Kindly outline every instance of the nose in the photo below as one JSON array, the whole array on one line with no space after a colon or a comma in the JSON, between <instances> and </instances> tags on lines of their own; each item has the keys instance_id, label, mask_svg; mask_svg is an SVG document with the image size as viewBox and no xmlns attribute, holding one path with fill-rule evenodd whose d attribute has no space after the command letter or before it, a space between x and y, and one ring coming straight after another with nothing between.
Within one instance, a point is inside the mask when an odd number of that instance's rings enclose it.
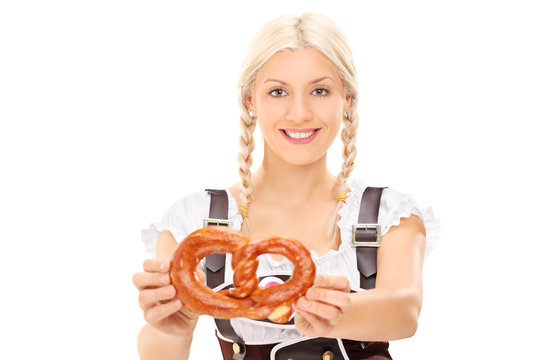
<instances>
[{"instance_id":1,"label":"nose","mask_svg":"<svg viewBox=\"0 0 540 360\"><path fill-rule=\"evenodd\" d=\"M313 116L312 110L309 103L309 99L307 99L301 94L297 94L291 99L287 113L286 120L293 122L300 123L310 121L312 120Z\"/></svg>"}]
</instances>

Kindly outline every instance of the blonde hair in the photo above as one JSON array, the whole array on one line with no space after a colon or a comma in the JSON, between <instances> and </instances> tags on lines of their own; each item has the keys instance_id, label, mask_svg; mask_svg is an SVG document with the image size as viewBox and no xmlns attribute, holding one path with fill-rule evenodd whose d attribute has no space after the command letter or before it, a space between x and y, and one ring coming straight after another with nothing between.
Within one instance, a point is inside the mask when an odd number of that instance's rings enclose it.
<instances>
[{"instance_id":1,"label":"blonde hair","mask_svg":"<svg viewBox=\"0 0 540 360\"><path fill-rule=\"evenodd\" d=\"M337 201L338 194L347 192L347 181L354 167L354 162L356 155L356 132L358 124L357 103L358 86L357 77L352 55L345 36L339 27L326 16L311 12L305 12L301 16L285 15L276 18L267 23L257 32L249 45L245 59L242 65L238 85L238 99L241 110L240 121L240 136L239 169L241 189L240 194L241 207L244 218L242 226L242 231L247 234L249 230L247 211L248 206L251 200L251 175L252 153L255 146L253 134L256 124L256 119L249 116L245 97L253 88L258 72L267 61L277 52L298 50L307 47L313 47L328 57L334 65L344 85L345 93L351 95L351 105L348 111L348 117L343 116L343 128L340 136L344 145L342 154L343 162L341 170L337 177L338 183ZM340 217L338 211L343 206L343 201L338 201L333 215L329 221L327 235L335 241L339 241L339 229L337 225Z\"/></svg>"}]
</instances>

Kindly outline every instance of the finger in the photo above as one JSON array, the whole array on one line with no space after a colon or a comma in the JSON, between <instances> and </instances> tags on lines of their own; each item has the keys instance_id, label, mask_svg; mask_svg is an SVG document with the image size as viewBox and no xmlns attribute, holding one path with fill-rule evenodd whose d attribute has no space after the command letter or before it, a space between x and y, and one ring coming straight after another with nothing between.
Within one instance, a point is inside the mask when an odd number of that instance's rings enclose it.
<instances>
[{"instance_id":1,"label":"finger","mask_svg":"<svg viewBox=\"0 0 540 360\"><path fill-rule=\"evenodd\" d=\"M159 273L145 272L137 273L133 275L132 281L135 286L140 290L148 288L153 288L162 287L170 284L171 282L169 274Z\"/></svg>"},{"instance_id":2,"label":"finger","mask_svg":"<svg viewBox=\"0 0 540 360\"><path fill-rule=\"evenodd\" d=\"M148 259L143 262L143 268L145 272L160 272L162 273L169 272L170 268L170 262L153 259Z\"/></svg>"},{"instance_id":3,"label":"finger","mask_svg":"<svg viewBox=\"0 0 540 360\"><path fill-rule=\"evenodd\" d=\"M159 302L167 301L174 298L176 294L175 288L171 285L160 288L144 290L140 291L139 296L139 304L142 309L145 310Z\"/></svg>"},{"instance_id":4,"label":"finger","mask_svg":"<svg viewBox=\"0 0 540 360\"><path fill-rule=\"evenodd\" d=\"M332 323L332 325L335 325L341 321L343 314L341 310L335 306L316 301L312 301L305 298L306 297L302 297L298 299L297 304L298 308L305 313L309 313L327 321Z\"/></svg>"},{"instance_id":5,"label":"finger","mask_svg":"<svg viewBox=\"0 0 540 360\"><path fill-rule=\"evenodd\" d=\"M199 267L197 267L196 270L196 275L199 281L201 281L203 283L205 282L205 278L206 278L204 271Z\"/></svg>"},{"instance_id":6,"label":"finger","mask_svg":"<svg viewBox=\"0 0 540 360\"><path fill-rule=\"evenodd\" d=\"M350 306L351 300L349 292L339 291L323 288L310 287L307 291L305 295L306 298L311 301L317 301L332 305L339 308L344 313Z\"/></svg>"},{"instance_id":7,"label":"finger","mask_svg":"<svg viewBox=\"0 0 540 360\"><path fill-rule=\"evenodd\" d=\"M150 324L155 324L178 311L182 308L182 303L177 298L172 300L165 303L157 304L154 306L147 309L144 313L144 317L146 321Z\"/></svg>"},{"instance_id":8,"label":"finger","mask_svg":"<svg viewBox=\"0 0 540 360\"><path fill-rule=\"evenodd\" d=\"M319 332L327 330L329 327L327 322L323 319L314 314L300 310L299 310L297 314L294 316L303 316L307 322L311 325L311 327L315 333L319 333Z\"/></svg>"},{"instance_id":9,"label":"finger","mask_svg":"<svg viewBox=\"0 0 540 360\"><path fill-rule=\"evenodd\" d=\"M350 284L348 278L344 276L340 275L317 275L314 281L314 286L319 287L350 292Z\"/></svg>"}]
</instances>

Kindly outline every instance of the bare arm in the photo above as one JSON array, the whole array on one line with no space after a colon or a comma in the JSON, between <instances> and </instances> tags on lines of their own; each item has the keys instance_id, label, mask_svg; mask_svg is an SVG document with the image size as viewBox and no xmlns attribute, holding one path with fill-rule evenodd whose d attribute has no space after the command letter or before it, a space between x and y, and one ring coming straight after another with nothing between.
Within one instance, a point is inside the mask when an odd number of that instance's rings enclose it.
<instances>
[{"instance_id":1,"label":"bare arm","mask_svg":"<svg viewBox=\"0 0 540 360\"><path fill-rule=\"evenodd\" d=\"M173 360L188 359L189 355L193 332L198 316L187 311L183 308L181 303L176 297L176 292L170 281L168 273L170 266L170 260L176 247L177 243L170 232L166 231L159 234L156 247L156 259L146 260L143 266L145 271L134 275L133 281L139 290L139 303L144 312L145 319L148 323L140 330L138 338L138 350L140 358L144 360L161 359L169 359ZM199 276L203 276L202 271Z\"/></svg>"},{"instance_id":2,"label":"bare arm","mask_svg":"<svg viewBox=\"0 0 540 360\"><path fill-rule=\"evenodd\" d=\"M307 335L370 341L384 341L409 337L415 334L422 303L422 271L425 246L425 227L420 218L415 215L401 219L400 225L391 228L383 237L378 253L378 267L376 288L349 295L349 286L347 278L337 276L323 276L316 279L315 287L309 289L306 296L298 300L297 329Z\"/></svg>"},{"instance_id":3,"label":"bare arm","mask_svg":"<svg viewBox=\"0 0 540 360\"><path fill-rule=\"evenodd\" d=\"M181 360L188 359L192 338L191 336L184 338L180 338L177 336L167 334L147 324L139 331L138 342L138 352L141 360L169 360Z\"/></svg>"}]
</instances>

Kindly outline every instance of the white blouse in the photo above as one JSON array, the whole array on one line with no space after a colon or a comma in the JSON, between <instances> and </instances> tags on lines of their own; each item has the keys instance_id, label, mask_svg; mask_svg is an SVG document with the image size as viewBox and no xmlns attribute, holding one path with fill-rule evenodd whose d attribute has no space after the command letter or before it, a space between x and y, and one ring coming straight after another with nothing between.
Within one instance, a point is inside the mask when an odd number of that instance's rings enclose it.
<instances>
[{"instance_id":1,"label":"white blouse","mask_svg":"<svg viewBox=\"0 0 540 360\"><path fill-rule=\"evenodd\" d=\"M357 222L361 199L366 186L357 176L349 182L349 192L345 203L339 212L341 218L338 223L341 233L341 243L338 250L332 250L320 257L311 249L311 255L317 269L317 274L338 274L348 276L353 291L361 291L356 261L356 250L352 245L352 225ZM208 218L210 203L210 195L203 190L185 196L176 202L167 210L160 223L152 223L142 231L142 239L149 254L155 258L156 242L159 232L169 230L178 242L194 231L203 226L203 219ZM418 216L423 220L426 230L426 244L425 259L436 245L440 228L440 220L436 218L431 207L420 208L414 199L409 195L390 188L385 188L382 193L378 218L378 222L381 226L381 236L385 235L391 227L399 224L402 217L407 217L413 214ZM275 343L303 337L292 325L283 325L241 318L231 319L231 325L239 336L248 344L256 344ZM276 261L268 254L262 254L259 258L258 276L283 275L291 275L293 267L292 263L286 258L282 261ZM228 214L234 229L240 230L242 219L233 196L227 191L229 203ZM231 254L226 255L225 286L232 284ZM271 278L272 281L281 282L276 278Z\"/></svg>"}]
</instances>

